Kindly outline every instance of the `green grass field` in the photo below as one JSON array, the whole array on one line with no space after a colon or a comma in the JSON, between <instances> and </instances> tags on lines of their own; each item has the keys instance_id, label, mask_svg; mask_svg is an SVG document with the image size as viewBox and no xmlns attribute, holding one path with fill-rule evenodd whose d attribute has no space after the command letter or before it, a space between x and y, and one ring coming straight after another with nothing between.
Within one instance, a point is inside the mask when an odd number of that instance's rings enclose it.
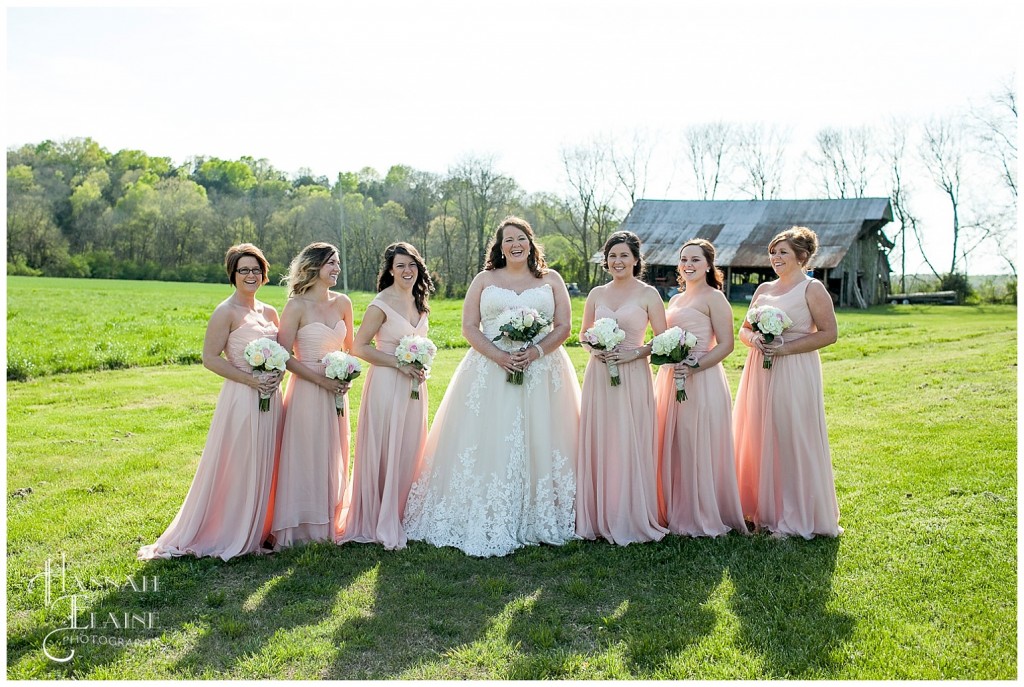
<instances>
[{"instance_id":1,"label":"green grass field","mask_svg":"<svg viewBox=\"0 0 1024 687\"><path fill-rule=\"evenodd\" d=\"M671 536L658 543L620 548L597 542L527 548L505 558L480 560L418 543L394 553L370 545L311 545L264 557L136 562L135 550L158 537L179 508L194 473L221 381L196 361L207 316L228 288L211 285L12 278L8 279L8 357L18 365L7 386L7 676L12 679L345 678L690 679L1015 679L1017 675L1016 308L890 306L839 313L840 340L822 353L829 429L844 535L836 540L776 540L760 536L696 540ZM434 302L431 337L454 348L442 350L430 384L431 416L463 352L459 332L460 302ZM76 649L69 663L52 662L41 650L48 633L68 627L71 593L77 594L76 630L53 633L47 643L55 657ZM745 351L737 351L724 363L734 391ZM284 292L264 287L264 299L280 308ZM42 575L48 559L53 563L49 604ZM569 352L581 373L586 355L572 345ZM357 319L371 295L354 293ZM353 393L353 420L357 418L359 379ZM575 301L577 328L583 303Z\"/></svg>"}]
</instances>

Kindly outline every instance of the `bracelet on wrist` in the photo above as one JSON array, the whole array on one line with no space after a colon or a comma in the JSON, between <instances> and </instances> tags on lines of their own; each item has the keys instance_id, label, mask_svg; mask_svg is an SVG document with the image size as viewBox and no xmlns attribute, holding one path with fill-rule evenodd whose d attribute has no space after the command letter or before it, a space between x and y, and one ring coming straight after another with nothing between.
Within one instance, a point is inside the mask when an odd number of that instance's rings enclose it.
<instances>
[{"instance_id":1,"label":"bracelet on wrist","mask_svg":"<svg viewBox=\"0 0 1024 687\"><path fill-rule=\"evenodd\" d=\"M537 361L544 357L545 353L542 347L536 342L535 342L531 345L537 349L538 353L538 357Z\"/></svg>"}]
</instances>

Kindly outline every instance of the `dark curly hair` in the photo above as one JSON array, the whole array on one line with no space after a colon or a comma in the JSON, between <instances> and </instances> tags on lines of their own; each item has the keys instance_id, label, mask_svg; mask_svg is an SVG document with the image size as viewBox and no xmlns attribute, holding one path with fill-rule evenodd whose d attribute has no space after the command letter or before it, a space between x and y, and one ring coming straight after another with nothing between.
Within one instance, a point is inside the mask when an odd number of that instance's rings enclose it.
<instances>
[{"instance_id":1,"label":"dark curly hair","mask_svg":"<svg viewBox=\"0 0 1024 687\"><path fill-rule=\"evenodd\" d=\"M395 278L391 271L395 255L405 255L413 259L417 267L417 278L412 289L417 311L421 313L429 313L430 309L427 303L428 295L436 290L427 270L423 258L415 247L406 242L396 242L388 246L383 253L382 261L377 280L377 292L381 291L395 283Z\"/></svg>"},{"instance_id":2,"label":"dark curly hair","mask_svg":"<svg viewBox=\"0 0 1024 687\"><path fill-rule=\"evenodd\" d=\"M506 267L506 260L501 248L503 237L503 231L506 226L512 226L522 230L527 237L530 245L530 251L527 263L529 270L535 277L540 278L548 271L542 248L535 240L535 236L531 226L528 221L519 217L510 215L504 218L499 224L495 233L488 246L484 270L492 270Z\"/></svg>"}]
</instances>

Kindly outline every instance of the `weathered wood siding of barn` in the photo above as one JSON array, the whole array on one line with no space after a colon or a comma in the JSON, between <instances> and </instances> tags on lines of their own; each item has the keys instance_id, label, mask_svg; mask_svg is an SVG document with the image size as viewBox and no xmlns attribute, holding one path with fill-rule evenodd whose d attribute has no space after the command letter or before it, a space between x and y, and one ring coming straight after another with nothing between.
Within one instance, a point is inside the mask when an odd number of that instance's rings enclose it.
<instances>
[{"instance_id":1,"label":"weathered wood siding of barn","mask_svg":"<svg viewBox=\"0 0 1024 687\"><path fill-rule=\"evenodd\" d=\"M706 238L716 245L718 265L732 275L770 272L766 245L776 234L793 226L806 226L815 231L819 239L819 248L813 262L829 289L842 306L860 306L882 303L889 291L889 267L886 251L893 246L881 229L893 219L889 198L857 198L851 199L803 200L699 201L638 200L619 228L632 231L642 239L647 264L675 268L679 246L693 238Z\"/></svg>"}]
</instances>

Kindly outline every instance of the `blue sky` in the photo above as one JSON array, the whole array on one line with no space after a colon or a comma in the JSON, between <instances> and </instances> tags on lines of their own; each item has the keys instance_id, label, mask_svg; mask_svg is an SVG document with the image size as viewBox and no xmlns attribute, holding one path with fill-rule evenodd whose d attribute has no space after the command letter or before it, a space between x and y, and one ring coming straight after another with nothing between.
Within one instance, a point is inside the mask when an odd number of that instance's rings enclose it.
<instances>
[{"instance_id":1,"label":"blue sky","mask_svg":"<svg viewBox=\"0 0 1024 687\"><path fill-rule=\"evenodd\" d=\"M602 135L628 136L638 129L659 140L647 196L691 198L680 137L685 126L719 120L777 125L791 132L785 198L816 195L800 159L819 128L883 124L894 115L920 121L980 103L1017 69L1022 25L1016 3L979 0L972 2L668 2L548 1L439 2L382 0L376 2L302 3L116 3L103 9L73 2L58 8L38 3L6 3L7 67L3 110L6 146L87 135L108 149L136 148L180 162L193 155L264 158L290 174L303 166L332 178L339 172L404 164L441 174L467 155L493 156L499 170L513 176L527 191L564 192L559 152ZM915 183L929 237L928 254L941 266L949 261L948 210L921 173ZM972 271L996 271L996 261L971 264ZM925 271L919 259L907 271Z\"/></svg>"}]
</instances>

